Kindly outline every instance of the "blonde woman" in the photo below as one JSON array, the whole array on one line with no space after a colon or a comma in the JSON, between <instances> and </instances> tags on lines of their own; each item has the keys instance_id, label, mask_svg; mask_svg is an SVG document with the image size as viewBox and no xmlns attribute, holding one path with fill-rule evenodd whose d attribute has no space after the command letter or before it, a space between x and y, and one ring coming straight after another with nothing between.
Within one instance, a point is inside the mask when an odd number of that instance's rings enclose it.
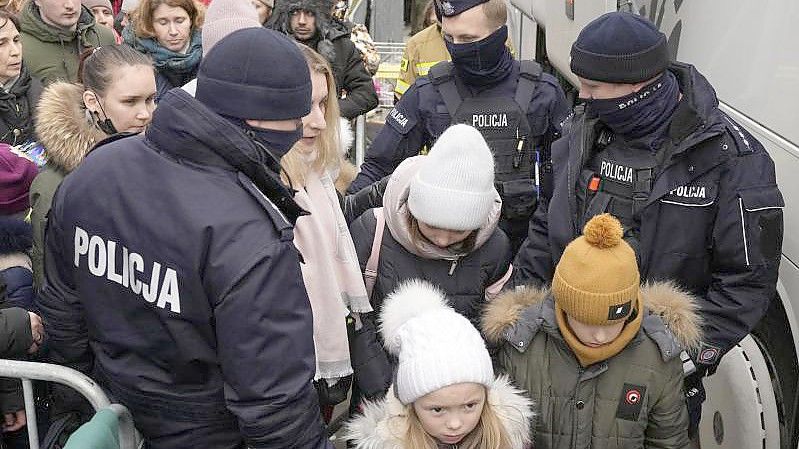
<instances>
[{"instance_id":1,"label":"blonde woman","mask_svg":"<svg viewBox=\"0 0 799 449\"><path fill-rule=\"evenodd\" d=\"M353 372L348 340L347 321L354 314L372 312L355 250L345 216L351 216L381 200L379 195L372 201L368 199L375 191L366 191L361 197L368 198L364 207L355 207L357 195L341 200L334 184L342 163L339 134L339 112L335 84L331 68L323 57L308 47L299 45L310 69L312 85L312 103L310 113L303 118L303 137L281 160L283 181L296 190L295 201L310 214L300 217L297 221L294 233L294 241L303 258L302 273L314 314L314 336L317 366L315 382L323 409L346 399Z\"/></svg>"}]
</instances>

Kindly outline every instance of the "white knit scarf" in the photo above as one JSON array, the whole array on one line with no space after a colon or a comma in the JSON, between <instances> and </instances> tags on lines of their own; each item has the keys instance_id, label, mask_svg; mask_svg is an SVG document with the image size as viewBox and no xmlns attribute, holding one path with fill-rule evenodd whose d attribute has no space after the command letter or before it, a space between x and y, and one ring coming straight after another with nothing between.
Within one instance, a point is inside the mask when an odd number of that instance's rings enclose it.
<instances>
[{"instance_id":1,"label":"white knit scarf","mask_svg":"<svg viewBox=\"0 0 799 449\"><path fill-rule=\"evenodd\" d=\"M366 291L355 248L340 206L332 179L327 172L320 173L312 169L307 172L305 188L298 191L295 197L296 202L311 215L299 217L294 232L294 242L304 261L301 266L303 278L313 311L313 328L317 367L315 379L335 379L352 374L346 326L346 317L350 312L366 313L372 310Z\"/></svg>"}]
</instances>

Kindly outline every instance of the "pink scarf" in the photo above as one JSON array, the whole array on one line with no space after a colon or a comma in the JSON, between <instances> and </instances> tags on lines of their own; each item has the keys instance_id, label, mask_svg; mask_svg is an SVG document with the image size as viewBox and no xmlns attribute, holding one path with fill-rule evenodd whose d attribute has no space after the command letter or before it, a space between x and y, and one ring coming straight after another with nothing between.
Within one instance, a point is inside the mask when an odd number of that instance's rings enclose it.
<instances>
[{"instance_id":1,"label":"pink scarf","mask_svg":"<svg viewBox=\"0 0 799 449\"><path fill-rule=\"evenodd\" d=\"M310 169L307 174L305 187L295 195L296 202L311 214L298 218L294 232L294 242L305 262L301 265L303 278L313 311L314 321L313 328L317 367L315 379L334 379L352 374L346 326L346 318L351 312L366 313L372 310L366 291L355 248L340 206L333 182L329 174Z\"/></svg>"}]
</instances>

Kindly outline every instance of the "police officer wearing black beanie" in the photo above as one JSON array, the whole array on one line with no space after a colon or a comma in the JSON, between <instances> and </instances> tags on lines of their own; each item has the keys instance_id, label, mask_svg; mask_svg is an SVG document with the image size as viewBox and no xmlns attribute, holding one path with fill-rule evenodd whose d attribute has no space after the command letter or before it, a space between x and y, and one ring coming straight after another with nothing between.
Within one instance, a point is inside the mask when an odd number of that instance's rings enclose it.
<instances>
[{"instance_id":1,"label":"police officer wearing black beanie","mask_svg":"<svg viewBox=\"0 0 799 449\"><path fill-rule=\"evenodd\" d=\"M718 100L710 83L691 65L671 60L666 36L647 20L631 13L611 12L587 24L572 46L571 69L580 79L580 96L583 101L563 127L563 137L553 145L555 188L548 208L539 208L531 219L528 237L514 262L514 284L548 284L566 245L579 235L584 224L593 216L609 211L624 224L625 239L635 248L642 280L672 280L698 297L704 332L702 346L690 352L691 362L687 363L686 392L691 423L690 434L696 436L704 394L702 377L714 372L721 357L751 331L766 311L775 291L782 238L782 196L777 186L773 161L757 140L718 108Z\"/></svg>"},{"instance_id":2,"label":"police officer wearing black beanie","mask_svg":"<svg viewBox=\"0 0 799 449\"><path fill-rule=\"evenodd\" d=\"M312 313L301 275L299 255L293 243L293 223L303 212L293 200L293 192L279 180L279 160L301 136L301 118L310 112L312 86L307 63L294 42L279 33L259 27L239 30L223 38L204 58L198 73L196 98L177 88L164 95L144 135L115 137L99 145L61 185L50 212L46 244L46 280L39 303L47 325L52 361L74 367L96 379L109 394L128 408L149 449L329 448L312 382L315 371Z\"/></svg>"},{"instance_id":3,"label":"police officer wearing black beanie","mask_svg":"<svg viewBox=\"0 0 799 449\"><path fill-rule=\"evenodd\" d=\"M569 111L564 94L554 77L543 72L535 62L515 60L506 45L508 30L505 24L507 12L504 0L436 0L436 13L441 17L442 30L452 62L443 62L430 69L428 76L418 78L389 113L386 124L367 151L361 171L350 187L350 192L355 192L389 174L405 159L431 146L441 133L453 123L465 123L479 129L494 152L496 187L503 200L501 228L510 237L513 254L526 236L528 222L539 196L545 196L548 189L549 147L560 131L560 123Z\"/></svg>"}]
</instances>

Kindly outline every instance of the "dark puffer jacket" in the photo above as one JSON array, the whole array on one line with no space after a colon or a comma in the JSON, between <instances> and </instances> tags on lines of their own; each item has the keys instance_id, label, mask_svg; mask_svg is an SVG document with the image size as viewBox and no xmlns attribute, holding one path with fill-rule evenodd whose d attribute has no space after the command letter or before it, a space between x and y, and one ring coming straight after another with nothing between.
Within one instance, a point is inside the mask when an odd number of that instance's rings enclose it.
<instances>
[{"instance_id":1,"label":"dark puffer jacket","mask_svg":"<svg viewBox=\"0 0 799 449\"><path fill-rule=\"evenodd\" d=\"M33 239L31 225L20 219L9 217L0 217L0 280L6 287L5 307L13 306L36 312L35 295L33 285L32 263L28 253L31 249Z\"/></svg>"},{"instance_id":2,"label":"dark puffer jacket","mask_svg":"<svg viewBox=\"0 0 799 449\"><path fill-rule=\"evenodd\" d=\"M275 171L277 163L260 163L269 157L239 128L178 88L164 96L145 135L119 136L98 146L58 188L49 216L46 240L46 277L40 303L53 361L79 369L95 378L131 411L138 428L154 448L240 448L244 443L255 449L329 447L321 422L317 398L311 383L315 370L311 307L301 279L299 255L293 244L293 221L301 213Z\"/></svg>"},{"instance_id":3,"label":"dark puffer jacket","mask_svg":"<svg viewBox=\"0 0 799 449\"><path fill-rule=\"evenodd\" d=\"M692 298L668 282L642 287L641 294L645 309L640 331L620 353L610 359L582 368L560 332L556 321L554 300L546 290L522 289L504 294L488 305L484 319L483 331L490 342L502 344L498 360L516 385L526 391L537 407L533 448L538 449L590 449L594 448L633 449L681 449L690 447L688 436L688 415L683 392L683 365L679 356L682 351L697 347L701 338L699 321Z\"/></svg>"},{"instance_id":4,"label":"dark puffer jacket","mask_svg":"<svg viewBox=\"0 0 799 449\"><path fill-rule=\"evenodd\" d=\"M377 278L371 297L373 308L379 313L384 298L406 280L417 278L428 280L441 288L446 294L454 309L477 324L485 302L486 289L508 275L510 260L508 239L497 226L501 205L498 195L494 208L485 225L478 230L474 247L469 253L459 253L446 249L438 248L431 244L415 241L409 233L410 213L407 207L407 200L410 181L418 170L425 156L417 156L407 160L396 169L389 182L383 198L383 212L386 218L377 271ZM362 270L366 266L373 244L377 222L373 210L369 210L351 224L351 231Z\"/></svg>"},{"instance_id":5,"label":"dark puffer jacket","mask_svg":"<svg viewBox=\"0 0 799 449\"><path fill-rule=\"evenodd\" d=\"M33 130L35 109L42 92L42 85L39 80L31 77L27 68L23 65L19 78L8 90L0 89L0 141L12 145L18 145L35 139Z\"/></svg>"},{"instance_id":6,"label":"dark puffer jacket","mask_svg":"<svg viewBox=\"0 0 799 449\"><path fill-rule=\"evenodd\" d=\"M350 120L377 107L378 99L372 79L363 62L361 54L350 39L350 32L345 25L330 18L330 2L323 0L288 0L276 2L276 11L266 25L276 30L292 36L290 18L292 12L300 9L315 12L317 33L311 41L305 43L325 57L331 65L336 83L341 116Z\"/></svg>"},{"instance_id":7,"label":"dark puffer jacket","mask_svg":"<svg viewBox=\"0 0 799 449\"><path fill-rule=\"evenodd\" d=\"M647 280L675 280L698 297L706 340L703 352L708 365L717 363L720 356L747 335L764 314L775 292L783 230L782 213L784 202L775 179L774 162L758 141L718 109L718 101L711 85L692 65L676 63L670 69L677 77L683 97L676 110L668 132L674 147L659 173L655 174L652 190L641 211L638 255L641 278ZM577 183L587 148L585 142L593 143L592 135L597 123L579 108L569 124L564 125L564 137L554 143L552 152L555 174L554 193L547 207L539 207L530 222L529 235L514 261L514 284L548 285L565 246L581 233L576 206ZM702 198L684 194L689 189L704 191Z\"/></svg>"}]
</instances>

